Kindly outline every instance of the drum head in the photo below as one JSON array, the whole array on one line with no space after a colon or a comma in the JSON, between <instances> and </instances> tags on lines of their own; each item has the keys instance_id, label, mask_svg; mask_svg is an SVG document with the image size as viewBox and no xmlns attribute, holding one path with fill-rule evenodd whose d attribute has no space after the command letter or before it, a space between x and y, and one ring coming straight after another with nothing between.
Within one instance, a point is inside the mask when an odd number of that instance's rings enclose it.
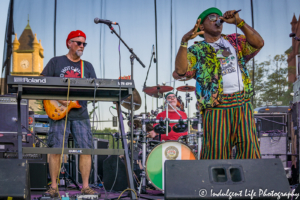
<instances>
[{"instance_id":1,"label":"drum head","mask_svg":"<svg viewBox=\"0 0 300 200\"><path fill-rule=\"evenodd\" d=\"M196 160L196 158L191 149L186 145L176 141L167 141L155 146L148 156L146 162L146 176L153 186L159 190L163 191L164 189L164 162L167 160Z\"/></svg>"}]
</instances>

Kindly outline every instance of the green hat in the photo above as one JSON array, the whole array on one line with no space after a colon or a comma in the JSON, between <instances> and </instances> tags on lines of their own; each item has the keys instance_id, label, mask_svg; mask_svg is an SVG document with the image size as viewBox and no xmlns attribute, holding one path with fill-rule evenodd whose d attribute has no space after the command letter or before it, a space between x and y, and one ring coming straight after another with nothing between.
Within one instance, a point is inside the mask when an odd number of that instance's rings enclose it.
<instances>
[{"instance_id":1,"label":"green hat","mask_svg":"<svg viewBox=\"0 0 300 200\"><path fill-rule=\"evenodd\" d=\"M169 93L165 94L165 99L167 99L167 96L171 94L175 94L172 92L167 92Z\"/></svg>"},{"instance_id":2,"label":"green hat","mask_svg":"<svg viewBox=\"0 0 300 200\"><path fill-rule=\"evenodd\" d=\"M217 8L213 7L209 8L202 12L197 19L197 21L200 17L201 19L200 25L201 24L203 24L205 18L209 15L214 13L220 15L218 16L222 16L223 15L221 11ZM198 27L198 32L201 31ZM198 35L201 37L203 37L203 35Z\"/></svg>"}]
</instances>

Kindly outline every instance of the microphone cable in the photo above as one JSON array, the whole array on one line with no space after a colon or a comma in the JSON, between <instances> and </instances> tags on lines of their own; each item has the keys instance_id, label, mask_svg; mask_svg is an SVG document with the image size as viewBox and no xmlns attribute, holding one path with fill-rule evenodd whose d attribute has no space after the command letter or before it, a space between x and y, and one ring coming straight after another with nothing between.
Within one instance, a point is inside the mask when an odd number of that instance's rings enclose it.
<instances>
[{"instance_id":1,"label":"microphone cable","mask_svg":"<svg viewBox=\"0 0 300 200\"><path fill-rule=\"evenodd\" d=\"M59 192L58 183L59 178L61 170L62 166L61 168L63 156L64 151L65 137L66 130L67 124L68 112L66 112L65 123L63 138L62 150L60 160L60 167L57 179L57 188L58 194L60 199L62 199ZM68 81L67 99L67 108L69 104L69 98L70 84L70 80L69 78L67 79Z\"/></svg>"},{"instance_id":2,"label":"microphone cable","mask_svg":"<svg viewBox=\"0 0 300 200\"><path fill-rule=\"evenodd\" d=\"M237 68L238 84L239 89L239 93L241 93L240 88L239 69L241 72L241 78L242 76L242 72L239 65L238 60L238 43L237 26L237 22L235 14L234 16L235 20L236 38L236 49L237 47L236 54ZM249 135L251 131L247 120L246 119L246 108L245 99L246 95L245 94L245 88L243 88L244 94L244 96L242 102L242 110L244 111L243 115L239 115L241 116L245 119L247 127L247 129L249 133ZM238 97L237 99L238 107L239 107ZM251 143L253 143L252 138L253 137L249 137L251 138ZM243 95L241 94L240 94L241 96ZM253 113L252 114L253 116Z\"/></svg>"},{"instance_id":3,"label":"microphone cable","mask_svg":"<svg viewBox=\"0 0 300 200\"><path fill-rule=\"evenodd\" d=\"M155 54L154 49L154 45L152 45L152 50L151 55L150 62L146 76L146 78L144 84L144 89L146 87L146 83L148 78L149 70L150 70L153 58L153 57ZM147 108L146 97L146 93L144 94L145 100L145 113L147 113ZM152 109L153 111L153 106Z\"/></svg>"},{"instance_id":4,"label":"microphone cable","mask_svg":"<svg viewBox=\"0 0 300 200\"><path fill-rule=\"evenodd\" d=\"M238 92L241 93L240 88L240 83L239 74L239 70L241 71L238 60L238 48L239 50L238 45L238 40L237 25L237 21L235 16L234 14L236 29L236 39L235 37L236 47L237 49L235 53L236 53L236 60L237 64L236 62L237 67L237 71L238 83ZM239 108L239 102L237 97L237 102ZM244 100L245 96L244 96L243 100ZM243 104L242 102L242 106L243 108ZM245 101L243 101L244 102L245 104ZM241 75L242 77L242 74Z\"/></svg>"},{"instance_id":5,"label":"microphone cable","mask_svg":"<svg viewBox=\"0 0 300 200\"><path fill-rule=\"evenodd\" d=\"M95 127L95 114L96 116L97 121L99 121L98 117L96 113L95 104L96 93L98 86L96 83L96 80L94 80L94 87L93 104L93 127L94 131L97 131L98 127L98 122L96 128ZM94 159L95 159L94 151L95 147L94 143L93 132L91 128L91 135L92 133L91 141L92 139L91 143L92 143L91 163L90 178L93 172L94 174L95 172L95 163ZM97 183L97 176L95 181L94 179L94 184ZM100 181L102 185L101 178L100 180ZM98 156L97 154L96 156ZM98 177L98 174L97 175ZM105 191L105 188L104 189ZM105 192L106 194L106 191Z\"/></svg>"},{"instance_id":6,"label":"microphone cable","mask_svg":"<svg viewBox=\"0 0 300 200\"><path fill-rule=\"evenodd\" d=\"M121 106L121 79L122 81L121 72L121 56L120 47L121 39L119 39L118 51L119 55L119 77L120 75L119 80L119 91L118 102L119 100L118 110L119 112L119 106ZM117 154L116 159L117 157L117 162L115 178L114 182L109 192L108 191L108 196L111 193L112 189L114 186L117 178L118 172L118 165L119 157ZM119 24L116 25L118 25L120 38L121 38L121 29ZM107 194L105 191L105 199L107 199ZM120 116L123 113L119 113ZM131 98L133 98L133 93L132 96ZM104 185L103 183L103 186L105 189ZM132 76L131 79L133 78ZM114 143L114 140L113 141Z\"/></svg>"}]
</instances>

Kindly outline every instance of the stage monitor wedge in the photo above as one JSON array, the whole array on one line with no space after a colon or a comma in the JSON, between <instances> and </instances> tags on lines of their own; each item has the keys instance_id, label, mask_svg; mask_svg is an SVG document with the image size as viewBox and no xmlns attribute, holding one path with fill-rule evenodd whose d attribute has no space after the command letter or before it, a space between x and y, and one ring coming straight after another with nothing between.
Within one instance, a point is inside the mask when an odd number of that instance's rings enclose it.
<instances>
[{"instance_id":1,"label":"stage monitor wedge","mask_svg":"<svg viewBox=\"0 0 300 200\"><path fill-rule=\"evenodd\" d=\"M290 192L290 188L282 163L280 159L252 159L238 160L233 159L229 160L167 160L164 167L165 173L164 185L165 187L165 200L182 199L182 200L193 199L229 199L231 194L232 199L251 199L251 195L255 199L277 199L276 192L282 194L280 200L287 199L283 194Z\"/></svg>"}]
</instances>

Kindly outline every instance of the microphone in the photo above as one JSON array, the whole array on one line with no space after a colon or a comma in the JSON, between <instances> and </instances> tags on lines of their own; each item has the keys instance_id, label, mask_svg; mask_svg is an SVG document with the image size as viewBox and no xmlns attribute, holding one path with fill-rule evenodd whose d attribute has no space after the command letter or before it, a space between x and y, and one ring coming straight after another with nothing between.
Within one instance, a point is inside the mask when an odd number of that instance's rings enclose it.
<instances>
[{"instance_id":1,"label":"microphone","mask_svg":"<svg viewBox=\"0 0 300 200\"><path fill-rule=\"evenodd\" d=\"M219 27L220 26L221 26L224 21L225 20L219 19L218 19L215 24L215 25ZM241 9L236 11L232 14L234 15L239 12L241 11Z\"/></svg>"},{"instance_id":2,"label":"microphone","mask_svg":"<svg viewBox=\"0 0 300 200\"><path fill-rule=\"evenodd\" d=\"M154 54L153 62L156 63L155 51L154 44L153 47L153 56Z\"/></svg>"},{"instance_id":3,"label":"microphone","mask_svg":"<svg viewBox=\"0 0 300 200\"><path fill-rule=\"evenodd\" d=\"M94 21L95 24L102 23L106 24L107 25L112 25L110 24L117 25L119 24L117 22L113 22L109 20L99 19L100 18L95 18Z\"/></svg>"},{"instance_id":4,"label":"microphone","mask_svg":"<svg viewBox=\"0 0 300 200\"><path fill-rule=\"evenodd\" d=\"M296 34L295 33L291 33L290 32L289 37L293 37L295 40L300 41L300 38L296 37Z\"/></svg>"}]
</instances>

